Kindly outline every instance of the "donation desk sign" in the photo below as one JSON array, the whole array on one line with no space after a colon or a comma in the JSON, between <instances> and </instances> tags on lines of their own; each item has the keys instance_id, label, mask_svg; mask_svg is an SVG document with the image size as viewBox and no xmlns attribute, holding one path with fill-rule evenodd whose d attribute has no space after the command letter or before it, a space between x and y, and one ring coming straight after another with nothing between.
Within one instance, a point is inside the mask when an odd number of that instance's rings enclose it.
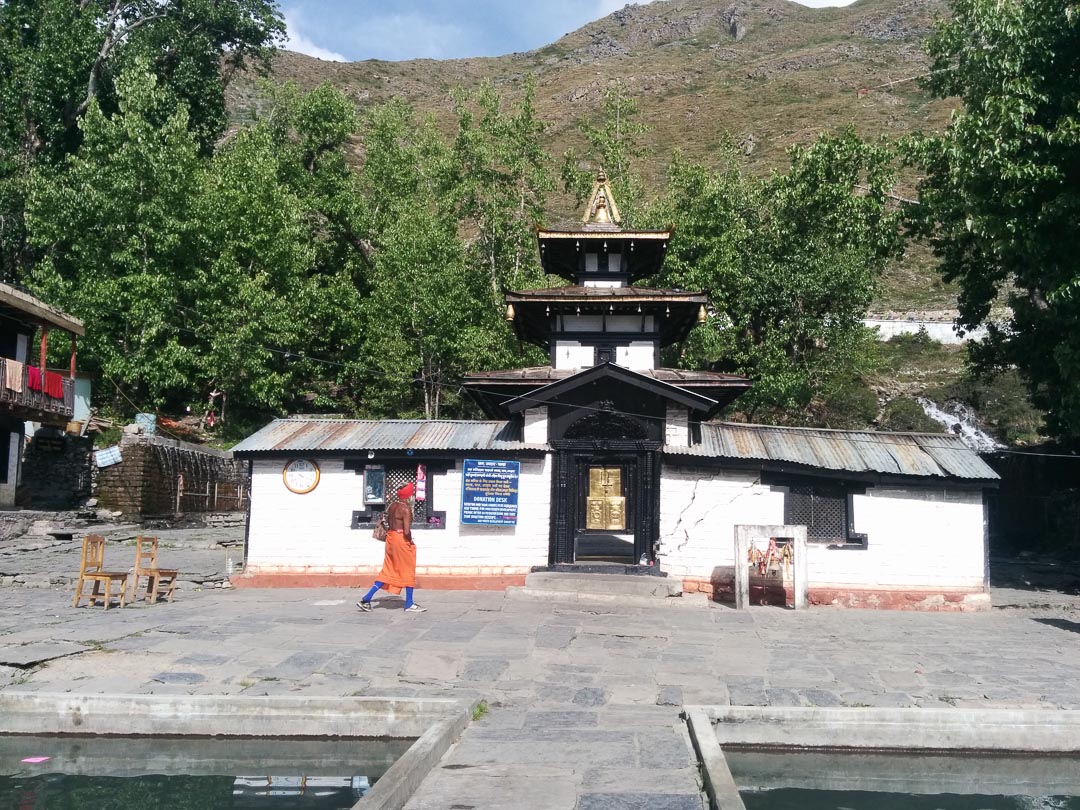
<instances>
[{"instance_id":1,"label":"donation desk sign","mask_svg":"<svg viewBox=\"0 0 1080 810\"><path fill-rule=\"evenodd\" d=\"M517 520L520 465L519 461L483 460L465 459L463 469L461 523L487 525L516 525Z\"/></svg>"}]
</instances>

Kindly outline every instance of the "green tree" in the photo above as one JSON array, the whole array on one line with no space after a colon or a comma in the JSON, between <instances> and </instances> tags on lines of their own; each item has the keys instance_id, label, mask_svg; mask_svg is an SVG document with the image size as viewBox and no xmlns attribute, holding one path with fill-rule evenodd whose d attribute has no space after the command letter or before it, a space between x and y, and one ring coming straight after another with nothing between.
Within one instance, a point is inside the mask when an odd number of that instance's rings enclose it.
<instances>
[{"instance_id":1,"label":"green tree","mask_svg":"<svg viewBox=\"0 0 1080 810\"><path fill-rule=\"evenodd\" d=\"M864 364L868 339L861 323L884 262L899 249L896 218L887 208L887 192L892 180L889 150L863 142L850 131L836 136L824 136L810 146L792 149L789 172L762 180L743 174L730 150L721 170L714 172L675 160L666 199L651 214L657 222L677 222L660 285L707 291L713 304L706 323L692 332L679 363L744 374L754 379L754 388L740 402L754 413L763 407L789 412L806 406L817 397L826 397L850 378L852 370Z\"/></svg>"},{"instance_id":2,"label":"green tree","mask_svg":"<svg viewBox=\"0 0 1080 810\"><path fill-rule=\"evenodd\" d=\"M585 155L580 156L570 149L563 156L562 176L565 190L574 195L578 205L585 200L596 177L597 170L603 169L609 180L624 222L632 224L641 211L645 187L633 164L646 154L641 138L649 130L640 120L640 110L636 100L620 79L607 88L603 95L598 123L583 121L579 127L588 145ZM588 169L582 166L586 161L592 164Z\"/></svg>"},{"instance_id":3,"label":"green tree","mask_svg":"<svg viewBox=\"0 0 1080 810\"><path fill-rule=\"evenodd\" d=\"M537 118L534 106L535 80L528 78L522 100L509 112L503 110L500 97L489 81L484 83L473 98L459 91L455 98L458 129L453 152L457 187L451 191L459 200L458 214L466 233L475 234L470 247L471 261L486 269L490 281L492 306L501 313L504 292L534 284L543 278L536 251L535 227L543 218L547 192L551 189L550 158L540 141L547 126Z\"/></svg>"},{"instance_id":4,"label":"green tree","mask_svg":"<svg viewBox=\"0 0 1080 810\"><path fill-rule=\"evenodd\" d=\"M325 86L305 95L289 87L276 93L267 118L236 134L211 157L202 155L182 105L157 125L174 102L143 61L118 79L119 110L108 118L94 101L83 121L83 146L57 169L42 168L33 173L29 212L30 237L44 254L32 273L35 286L47 299L83 318L90 326L82 355L85 369L98 372L141 407L174 406L203 401L210 390L225 391L234 409L297 410L310 392L333 402L328 380L340 382L358 355L363 252L356 244L360 216L350 207L358 194L355 177L345 162L346 142L358 124L354 110L340 94Z\"/></svg>"},{"instance_id":5,"label":"green tree","mask_svg":"<svg viewBox=\"0 0 1080 810\"><path fill-rule=\"evenodd\" d=\"M373 109L365 140L366 161L360 176L373 255L369 292L363 304L365 361L374 373L365 384L364 403L374 413L399 416L417 413L429 418L469 411L457 391L457 381L465 372L499 367L516 362L514 342L500 306L495 305L493 285L502 291L523 274L512 263L522 237L514 234L521 221L522 189L526 188L525 211L531 204L523 178L507 168L494 143L507 128L531 128L526 109L507 119L495 109L497 100L488 95L482 106L487 119L477 126L465 109L457 142L448 145L430 120L418 125L408 105L398 100ZM497 252L496 276L492 278L491 251ZM502 203L510 204L515 217L503 212ZM480 176L463 181L474 168Z\"/></svg>"},{"instance_id":6,"label":"green tree","mask_svg":"<svg viewBox=\"0 0 1080 810\"><path fill-rule=\"evenodd\" d=\"M203 153L208 153L226 127L224 88L233 71L253 59L261 64L285 29L274 0L6 0L0 6L0 269L4 279L19 279L37 258L27 241L23 219L29 172L43 165L57 166L78 148L84 134L78 123L94 102L107 117L119 109L118 77L141 60L148 66L169 103L162 104L153 123L162 126L181 105L187 110L187 124Z\"/></svg>"},{"instance_id":7,"label":"green tree","mask_svg":"<svg viewBox=\"0 0 1080 810\"><path fill-rule=\"evenodd\" d=\"M1047 411L1050 431L1067 438L1080 437L1080 229L1080 8L1057 0L951 0L952 17L938 24L926 47L933 61L928 87L938 98L960 97L963 103L943 135L914 137L906 145L907 158L926 173L919 187L919 205L908 207L908 223L916 234L929 238L945 278L960 285L960 322L969 329L986 322L990 335L971 352L975 367L983 372L1017 367L1028 383L1034 403ZM1007 303L1011 313L1003 323L991 310L997 302Z\"/></svg>"}]
</instances>

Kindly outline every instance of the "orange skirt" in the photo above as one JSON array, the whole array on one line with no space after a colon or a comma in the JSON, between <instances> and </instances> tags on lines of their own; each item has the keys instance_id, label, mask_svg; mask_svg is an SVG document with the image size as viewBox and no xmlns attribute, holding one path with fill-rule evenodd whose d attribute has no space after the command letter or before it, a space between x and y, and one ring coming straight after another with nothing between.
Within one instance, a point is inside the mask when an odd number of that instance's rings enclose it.
<instances>
[{"instance_id":1,"label":"orange skirt","mask_svg":"<svg viewBox=\"0 0 1080 810\"><path fill-rule=\"evenodd\" d=\"M400 593L402 588L415 586L416 558L416 546L406 541L404 532L393 530L387 533L385 544L385 553L383 566L378 580L384 584L387 591L394 594Z\"/></svg>"}]
</instances>

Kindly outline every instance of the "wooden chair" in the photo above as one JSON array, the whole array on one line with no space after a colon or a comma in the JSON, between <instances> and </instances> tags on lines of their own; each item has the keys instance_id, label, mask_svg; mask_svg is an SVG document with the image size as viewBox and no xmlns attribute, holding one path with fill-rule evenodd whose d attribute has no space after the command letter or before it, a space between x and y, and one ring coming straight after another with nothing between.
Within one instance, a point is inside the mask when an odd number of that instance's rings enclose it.
<instances>
[{"instance_id":1,"label":"wooden chair","mask_svg":"<svg viewBox=\"0 0 1080 810\"><path fill-rule=\"evenodd\" d=\"M99 535L88 535L84 537L78 582L72 606L77 608L83 596L84 584L88 581L93 581L93 590L87 597L91 606L97 601L103 601L105 609L109 609L112 596L111 588L114 581L119 583L120 608L126 605L126 588L128 572L103 571L105 539ZM100 589L103 582L106 587L103 595Z\"/></svg>"},{"instance_id":2,"label":"wooden chair","mask_svg":"<svg viewBox=\"0 0 1080 810\"><path fill-rule=\"evenodd\" d=\"M178 574L178 569L159 568L157 563L158 537L137 536L136 541L136 559L132 577L132 596L133 602L138 596L140 578L147 578L145 597L147 601L155 604L158 600L159 594L165 593L168 602L172 602Z\"/></svg>"}]
</instances>

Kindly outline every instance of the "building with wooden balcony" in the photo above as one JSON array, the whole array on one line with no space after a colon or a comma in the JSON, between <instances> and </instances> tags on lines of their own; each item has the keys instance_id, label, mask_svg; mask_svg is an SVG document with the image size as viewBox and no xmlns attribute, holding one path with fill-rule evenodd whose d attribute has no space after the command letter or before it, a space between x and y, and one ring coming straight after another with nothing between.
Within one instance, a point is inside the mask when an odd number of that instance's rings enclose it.
<instances>
[{"instance_id":1,"label":"building with wooden balcony","mask_svg":"<svg viewBox=\"0 0 1080 810\"><path fill-rule=\"evenodd\" d=\"M27 421L63 429L74 415L75 395L75 373L77 338L86 334L83 322L51 306L23 290L11 285L0 283L0 509L14 506L16 489L20 479L22 453ZM62 371L48 369L46 363L48 341L58 339L58 331L71 343L68 367Z\"/></svg>"}]
</instances>

